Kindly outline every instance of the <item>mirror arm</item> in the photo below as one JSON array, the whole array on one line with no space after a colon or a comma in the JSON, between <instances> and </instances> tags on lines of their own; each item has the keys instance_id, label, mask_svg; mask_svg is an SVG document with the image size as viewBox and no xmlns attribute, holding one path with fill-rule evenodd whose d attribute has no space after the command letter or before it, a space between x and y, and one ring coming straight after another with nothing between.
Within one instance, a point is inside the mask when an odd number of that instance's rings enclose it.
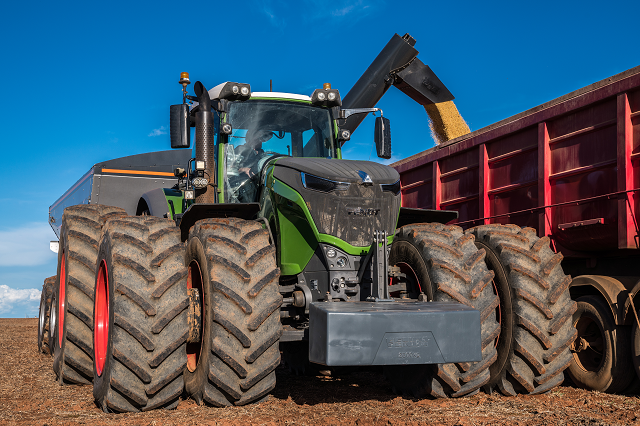
<instances>
[{"instance_id":1,"label":"mirror arm","mask_svg":"<svg viewBox=\"0 0 640 426\"><path fill-rule=\"evenodd\" d=\"M354 108L352 109L341 109L339 118L344 119L348 118L350 116L355 114L370 113L380 112L381 117L383 113L380 108Z\"/></svg>"}]
</instances>

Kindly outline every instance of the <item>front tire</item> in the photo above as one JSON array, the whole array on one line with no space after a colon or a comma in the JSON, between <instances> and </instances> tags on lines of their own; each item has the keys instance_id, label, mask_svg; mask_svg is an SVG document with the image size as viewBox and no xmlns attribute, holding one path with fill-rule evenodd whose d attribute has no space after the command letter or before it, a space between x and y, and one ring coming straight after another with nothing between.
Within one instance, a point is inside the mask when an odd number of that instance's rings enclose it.
<instances>
[{"instance_id":1,"label":"front tire","mask_svg":"<svg viewBox=\"0 0 640 426\"><path fill-rule=\"evenodd\" d=\"M394 265L403 264L405 273L412 271L408 280L417 284L419 289L408 289L409 294L420 292L426 295L433 294L433 300L462 303L480 311L481 326L482 360L478 362L429 365L385 366L384 371L395 392L416 397L432 396L440 398L465 396L476 392L490 379L489 368L496 358L495 340L499 332L499 325L496 319L496 310L498 299L491 284L493 273L487 270L484 260L485 252L475 247L472 236L465 235L460 227L435 223L404 226L397 231L391 250L389 264Z\"/></svg>"},{"instance_id":2,"label":"front tire","mask_svg":"<svg viewBox=\"0 0 640 426\"><path fill-rule=\"evenodd\" d=\"M185 387L188 394L199 404L203 402L219 407L259 402L275 388L275 369L280 364L279 341L282 332L279 315L282 298L279 292L279 272L275 259L275 247L269 243L269 234L258 222L239 219L206 219L197 222L190 231L185 261L191 280L191 288L200 289L202 304L201 338L189 343L187 368L185 372Z\"/></svg>"},{"instance_id":3,"label":"front tire","mask_svg":"<svg viewBox=\"0 0 640 426\"><path fill-rule=\"evenodd\" d=\"M180 231L173 221L149 216L118 218L107 222L100 244L95 290L94 317L93 395L98 405L106 412L126 412L145 411L157 408L176 408L184 385L182 374L186 363L187 315L188 300L186 286L186 270L183 265L184 247L180 239Z\"/></svg>"},{"instance_id":4,"label":"front tire","mask_svg":"<svg viewBox=\"0 0 640 426\"><path fill-rule=\"evenodd\" d=\"M510 225L490 224L468 229L466 233L475 237L476 245L487 252L486 260L490 270L494 271L496 276L495 283L500 299L501 334L498 340L498 359L491 369L491 379L487 386L488 391L498 388L504 395L513 396L519 393L530 394L543 393L561 384L564 378L563 372L571 361L570 347L576 336L576 331L570 320L576 308L575 302L571 300L568 289L571 279L561 268L562 254L552 252L548 237L538 238L534 229Z\"/></svg>"}]
</instances>

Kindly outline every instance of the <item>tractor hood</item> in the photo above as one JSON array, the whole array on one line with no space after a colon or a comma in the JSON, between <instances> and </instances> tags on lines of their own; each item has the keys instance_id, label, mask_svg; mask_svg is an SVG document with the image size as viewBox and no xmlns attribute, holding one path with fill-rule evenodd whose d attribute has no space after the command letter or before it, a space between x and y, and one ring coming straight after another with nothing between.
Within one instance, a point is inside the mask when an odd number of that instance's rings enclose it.
<instances>
[{"instance_id":1,"label":"tractor hood","mask_svg":"<svg viewBox=\"0 0 640 426\"><path fill-rule=\"evenodd\" d=\"M367 161L344 160L316 158L300 158L289 157L278 160L276 164L279 167L283 167L335 181L354 183L361 183L363 178L358 172L363 172L367 174L374 184L393 184L399 180L399 173L394 169L388 166L373 162Z\"/></svg>"},{"instance_id":2,"label":"tractor hood","mask_svg":"<svg viewBox=\"0 0 640 426\"><path fill-rule=\"evenodd\" d=\"M272 175L298 192L303 198L317 228L320 233L336 237L355 247L369 247L372 243L374 231L385 231L390 235L394 235L400 206L400 189L398 172L393 168L373 162L332 159L284 158L276 160ZM301 173L318 177L338 183L349 183L336 188L309 185L309 175L304 184Z\"/></svg>"}]
</instances>

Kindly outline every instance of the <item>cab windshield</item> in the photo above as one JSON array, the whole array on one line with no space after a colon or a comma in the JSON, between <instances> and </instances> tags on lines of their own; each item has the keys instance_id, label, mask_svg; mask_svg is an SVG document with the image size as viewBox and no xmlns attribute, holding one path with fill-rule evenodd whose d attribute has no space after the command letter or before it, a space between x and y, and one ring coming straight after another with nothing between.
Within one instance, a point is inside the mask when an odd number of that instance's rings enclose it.
<instances>
[{"instance_id":1,"label":"cab windshield","mask_svg":"<svg viewBox=\"0 0 640 426\"><path fill-rule=\"evenodd\" d=\"M252 202L257 200L260 175L265 165L272 159L282 156L336 158L336 152L334 140L332 118L329 110L291 101L257 100L244 101L230 104L227 121L233 129L224 148L224 164L225 202Z\"/></svg>"},{"instance_id":2,"label":"cab windshield","mask_svg":"<svg viewBox=\"0 0 640 426\"><path fill-rule=\"evenodd\" d=\"M254 100L243 102L234 103L230 105L228 122L232 125L233 132L229 137L229 143L236 148L248 142L252 143L265 152L296 157L335 157L335 151L332 122L329 110L295 102L289 102L266 100ZM260 140L255 142L250 138L255 134L261 134Z\"/></svg>"}]
</instances>

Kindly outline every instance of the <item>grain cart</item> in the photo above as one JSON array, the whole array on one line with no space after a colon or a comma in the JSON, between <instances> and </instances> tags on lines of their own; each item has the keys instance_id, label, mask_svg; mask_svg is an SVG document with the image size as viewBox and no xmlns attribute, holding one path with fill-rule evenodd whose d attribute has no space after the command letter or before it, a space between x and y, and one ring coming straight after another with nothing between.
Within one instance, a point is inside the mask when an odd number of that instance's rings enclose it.
<instances>
[{"instance_id":1,"label":"grain cart","mask_svg":"<svg viewBox=\"0 0 640 426\"><path fill-rule=\"evenodd\" d=\"M396 163L392 166L400 172L404 207L455 210L459 212L457 223L487 251L490 268L495 271L501 296L500 319L518 325L515 343L499 338L497 363L491 369L513 366L502 354L513 348L523 365L529 357L518 349L518 338L526 333L542 357L536 356L531 365L538 373L562 349L561 362L569 366L568 372L575 384L584 388L610 392L637 391L640 377L640 322L637 315L640 302L640 260L638 220L640 181L639 161L640 141L640 67L636 67ZM569 318L578 331L575 343L565 335L557 347L522 320L517 309L523 303L541 314L551 331L555 331L559 322ZM557 287L547 281L548 270L558 263L574 278L561 281L576 303L568 304L557 298ZM540 241L550 241L556 254L545 251L539 264L532 250ZM534 299L522 293L516 282L530 281L540 296ZM505 250L506 244L516 245L524 251L518 256ZM541 266L527 271L521 267L526 259ZM506 370L507 378L514 380L513 372Z\"/></svg>"},{"instance_id":2,"label":"grain cart","mask_svg":"<svg viewBox=\"0 0 640 426\"><path fill-rule=\"evenodd\" d=\"M379 157L390 158L390 122L375 108L343 108L339 92L326 85L309 96L269 92L252 92L249 85L227 82L208 90L201 82L194 83L195 96L188 95L189 77L182 73L183 104L171 106L171 144L177 151L173 176L161 177L175 183L172 188L136 192L150 169L134 165L148 157L117 159L119 166L99 164L52 208L51 223L59 224L59 265L50 318L54 335L54 367L61 381L82 382L92 377L95 398L104 411L132 411L175 406L184 389L194 400L216 406L241 405L262 400L274 387L281 349L288 365L299 371L319 365L328 367L383 366L396 391L417 395L462 396L476 391L489 380L489 368L496 357L495 340L500 328L496 317L498 299L491 284L494 276L482 261L485 255L459 227L444 226L456 213L400 208L400 177L394 169L375 162L342 160L341 143L350 138L345 121L357 114L376 112L375 140ZM413 43L396 35L382 53L395 59L385 62L389 73ZM115 208L93 203L68 206L58 220L56 212L72 199L112 198ZM95 185L105 185L104 174L122 182L98 193ZM184 158L190 144L192 126L195 130L195 155ZM155 162L165 168L172 161Z\"/></svg>"}]
</instances>

